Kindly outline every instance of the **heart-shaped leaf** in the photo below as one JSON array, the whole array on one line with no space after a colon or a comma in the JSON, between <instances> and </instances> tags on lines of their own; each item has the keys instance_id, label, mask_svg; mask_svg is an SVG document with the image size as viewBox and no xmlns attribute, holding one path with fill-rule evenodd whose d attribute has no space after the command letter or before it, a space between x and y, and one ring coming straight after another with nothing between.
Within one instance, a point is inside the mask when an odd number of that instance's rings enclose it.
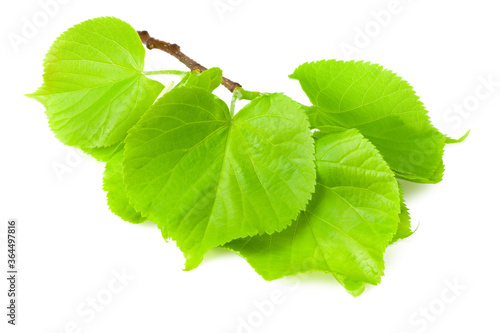
<instances>
[{"instance_id":1,"label":"heart-shaped leaf","mask_svg":"<svg viewBox=\"0 0 500 333\"><path fill-rule=\"evenodd\" d=\"M428 183L437 183L442 179L444 168L442 159L445 137L431 123L424 106L409 84L391 71L384 70L381 66L364 62L328 60L301 64L290 77L298 80L313 105L308 111L312 127L320 129L324 127L337 126L357 129L375 145L398 177L415 182Z\"/></svg>"},{"instance_id":2,"label":"heart-shaped leaf","mask_svg":"<svg viewBox=\"0 0 500 333\"><path fill-rule=\"evenodd\" d=\"M257 236L231 241L226 247L238 253L246 259L254 269L266 279L271 280L303 272L322 271L331 273L352 293L356 295L364 290L364 283L378 284L384 271L383 253L395 234L398 227L400 208L400 196L397 182L393 173L373 145L356 130L348 130L342 132L336 131L319 137L316 141L317 184L315 194L306 209L290 227L281 232L268 235Z\"/></svg>"},{"instance_id":3,"label":"heart-shaped leaf","mask_svg":"<svg viewBox=\"0 0 500 333\"><path fill-rule=\"evenodd\" d=\"M67 30L53 43L44 60L44 82L36 92L28 95L42 103L45 107L50 126L57 138L63 143L82 148L109 146L121 142L125 137L127 132L153 103L164 87L161 83L147 78L142 73L144 62L145 50L137 33L130 25L116 18L102 17L83 22Z\"/></svg>"},{"instance_id":4,"label":"heart-shaped leaf","mask_svg":"<svg viewBox=\"0 0 500 333\"><path fill-rule=\"evenodd\" d=\"M125 141L124 177L130 199L137 210L159 225L165 237L173 238L187 258L186 269L194 268L200 263L205 252L236 238L279 231L287 227L308 202L314 189L315 180L313 140L307 119L299 104L281 94L264 95L247 104L232 120L227 106L224 102L206 90L194 87L179 87L160 98L129 133Z\"/></svg>"}]
</instances>

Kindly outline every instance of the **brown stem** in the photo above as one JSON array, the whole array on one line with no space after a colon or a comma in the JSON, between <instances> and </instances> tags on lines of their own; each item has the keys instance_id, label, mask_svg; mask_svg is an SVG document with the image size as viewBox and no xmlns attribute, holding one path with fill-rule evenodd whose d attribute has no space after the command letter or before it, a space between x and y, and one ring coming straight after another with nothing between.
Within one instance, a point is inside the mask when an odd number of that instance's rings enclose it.
<instances>
[{"instance_id":1,"label":"brown stem","mask_svg":"<svg viewBox=\"0 0 500 333\"><path fill-rule=\"evenodd\" d=\"M168 53L178 59L182 63L188 67L192 71L198 70L201 71L205 71L207 68L197 62L186 55L180 50L180 46L159 40L151 37L147 31L137 31L140 37L143 44L149 49L158 49ZM238 83L224 77L222 79L222 85L226 87L230 92L233 92L235 88L241 88L242 86Z\"/></svg>"}]
</instances>

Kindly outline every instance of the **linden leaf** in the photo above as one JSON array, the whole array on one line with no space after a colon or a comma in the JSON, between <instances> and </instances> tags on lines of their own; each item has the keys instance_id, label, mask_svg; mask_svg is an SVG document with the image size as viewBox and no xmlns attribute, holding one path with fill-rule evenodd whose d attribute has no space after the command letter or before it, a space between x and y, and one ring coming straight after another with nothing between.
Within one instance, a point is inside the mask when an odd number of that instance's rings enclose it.
<instances>
[{"instance_id":1,"label":"linden leaf","mask_svg":"<svg viewBox=\"0 0 500 333\"><path fill-rule=\"evenodd\" d=\"M307 119L299 104L281 94L262 95L243 107L232 120L227 105L214 95L203 89L192 87L178 87L159 99L130 132L125 141L124 176L129 197L136 209L158 224L165 237L174 239L187 258L186 269L192 269L199 265L205 252L239 237L279 231L287 227L308 202L314 189L315 179L313 140Z\"/></svg>"},{"instance_id":2,"label":"linden leaf","mask_svg":"<svg viewBox=\"0 0 500 333\"><path fill-rule=\"evenodd\" d=\"M60 141L66 144L83 148L109 146L123 141L127 132L153 103L163 88L163 84L145 77L142 73L144 62L145 51L137 32L128 24L116 18L102 17L83 22L67 30L53 43L44 60L44 82L36 92L27 95L36 99L45 106L49 124L55 135Z\"/></svg>"},{"instance_id":3,"label":"linden leaf","mask_svg":"<svg viewBox=\"0 0 500 333\"><path fill-rule=\"evenodd\" d=\"M398 184L393 173L373 145L356 130L335 131L316 138L316 151L317 185L312 200L290 227L281 232L235 240L225 245L245 258L255 270L267 280L271 280L298 273L312 271L322 271L332 273L353 295L359 295L364 289L364 283L375 284L379 283L384 270L383 254L393 237L398 227L400 204Z\"/></svg>"},{"instance_id":4,"label":"linden leaf","mask_svg":"<svg viewBox=\"0 0 500 333\"><path fill-rule=\"evenodd\" d=\"M442 179L444 168L442 162L443 148L445 144L445 136L432 126L424 106L409 84L391 71L385 70L380 66L364 62L327 60L304 64L298 67L290 77L298 80L314 107L307 110L312 126L321 130L322 126L341 126L345 128L356 128L375 145L398 177L415 182L428 183L437 183Z\"/></svg>"},{"instance_id":5,"label":"linden leaf","mask_svg":"<svg viewBox=\"0 0 500 333\"><path fill-rule=\"evenodd\" d=\"M185 86L198 87L206 90L211 92L217 88L222 82L222 69L215 67L206 70L199 74L194 72L188 74L187 80L182 84Z\"/></svg>"},{"instance_id":6,"label":"linden leaf","mask_svg":"<svg viewBox=\"0 0 500 333\"><path fill-rule=\"evenodd\" d=\"M103 189L108 192L107 195L108 205L111 211L126 221L133 223L143 223L146 219L141 213L137 212L131 204L125 190L125 185L123 179L122 163L123 159L124 142L119 143L108 147L90 148L81 148L84 152L92 156L99 161L107 162L103 178ZM217 68L207 70L200 74L196 73L192 73L189 80L184 84L187 86L195 86L211 91L219 85L222 80L222 71ZM167 89L166 93L171 90Z\"/></svg>"}]
</instances>

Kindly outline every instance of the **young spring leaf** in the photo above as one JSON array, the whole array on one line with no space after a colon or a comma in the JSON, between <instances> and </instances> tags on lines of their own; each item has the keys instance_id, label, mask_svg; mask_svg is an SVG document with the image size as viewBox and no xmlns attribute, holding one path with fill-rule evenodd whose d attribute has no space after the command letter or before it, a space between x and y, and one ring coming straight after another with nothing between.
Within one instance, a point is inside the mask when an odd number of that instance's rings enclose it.
<instances>
[{"instance_id":1,"label":"young spring leaf","mask_svg":"<svg viewBox=\"0 0 500 333\"><path fill-rule=\"evenodd\" d=\"M201 88L210 92L216 89L222 82L222 69L215 67L206 70L199 74L197 73L190 73L185 83L183 83L184 86L197 87Z\"/></svg>"},{"instance_id":2,"label":"young spring leaf","mask_svg":"<svg viewBox=\"0 0 500 333\"><path fill-rule=\"evenodd\" d=\"M384 268L383 253L395 234L399 220L400 204L398 184L393 173L373 145L356 130L341 131L336 131L316 138L317 185L312 200L290 227L278 233L235 240L224 246L242 255L257 272L267 280L271 280L302 272L321 271L332 273L349 290L354 294L360 292L364 283L379 284Z\"/></svg>"},{"instance_id":3,"label":"young spring leaf","mask_svg":"<svg viewBox=\"0 0 500 333\"><path fill-rule=\"evenodd\" d=\"M442 163L443 148L445 144L445 137L431 124L425 107L408 83L389 70L385 70L380 66L363 62L329 60L302 64L290 77L298 80L313 105L308 111L312 127L320 129L324 126L341 126L347 128L356 128L375 145L398 177L415 182L428 183L438 183L442 178L444 167Z\"/></svg>"},{"instance_id":4,"label":"young spring leaf","mask_svg":"<svg viewBox=\"0 0 500 333\"><path fill-rule=\"evenodd\" d=\"M125 191L122 166L124 146L124 142L119 143L108 147L92 148L81 148L84 152L92 156L99 161L107 162L103 177L103 190L107 191L107 199L110 210L124 220L133 223L141 223L145 221L145 217L140 213L136 211L130 203L128 196ZM211 92L222 82L222 71L216 67L205 71L199 74L195 73L190 73L189 79L183 84L187 86L199 87Z\"/></svg>"},{"instance_id":5,"label":"young spring leaf","mask_svg":"<svg viewBox=\"0 0 500 333\"><path fill-rule=\"evenodd\" d=\"M50 126L57 138L63 143L81 148L109 146L123 141L127 132L153 103L163 88L163 84L145 77L142 73L144 62L145 51L137 32L128 24L118 19L110 17L102 17L83 22L67 30L53 43L44 60L44 82L36 92L28 95L42 103L45 107Z\"/></svg>"},{"instance_id":6,"label":"young spring leaf","mask_svg":"<svg viewBox=\"0 0 500 333\"><path fill-rule=\"evenodd\" d=\"M123 156L124 150L122 145L122 149L118 151L107 161L104 173L103 174L103 190L107 192L107 200L109 209L115 214L124 220L133 223L143 223L146 219L142 214L136 211L130 203L127 195L125 189L122 166Z\"/></svg>"},{"instance_id":7,"label":"young spring leaf","mask_svg":"<svg viewBox=\"0 0 500 333\"><path fill-rule=\"evenodd\" d=\"M308 202L314 189L315 179L313 140L307 119L299 104L281 94L264 95L251 101L231 119L227 105L214 95L202 89L193 87L178 87L159 99L152 108L147 111L135 127L131 129L125 141L124 177L130 199L136 209L158 224L165 237L174 239L187 258L186 269L197 268L207 250L226 243L236 238L279 231L287 227Z\"/></svg>"}]
</instances>

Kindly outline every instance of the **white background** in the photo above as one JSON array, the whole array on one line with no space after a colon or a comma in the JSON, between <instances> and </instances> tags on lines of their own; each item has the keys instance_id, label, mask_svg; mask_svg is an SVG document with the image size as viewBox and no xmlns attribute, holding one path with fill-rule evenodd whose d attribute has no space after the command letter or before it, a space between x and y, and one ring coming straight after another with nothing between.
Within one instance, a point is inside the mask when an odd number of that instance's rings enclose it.
<instances>
[{"instance_id":1,"label":"white background","mask_svg":"<svg viewBox=\"0 0 500 333\"><path fill-rule=\"evenodd\" d=\"M499 286L499 159L500 87L497 82L489 94L481 80L500 82L499 18L496 0L455 1L399 0L399 9L382 28L372 14L391 9L390 0L328 1L211 0L187 1L134 1L72 0L58 6L47 21L43 23L43 0L5 1L0 14L1 29L0 210L0 236L4 236L8 217L19 220L19 308L18 327L6 325L6 281L0 273L0 331L7 332L218 332L291 332L499 332ZM107 210L105 195L100 186L104 165L60 144L49 130L42 105L22 95L34 91L41 83L43 56L57 36L69 27L84 20L105 15L120 17L139 30L148 30L152 36L178 44L189 55L208 67L217 66L249 90L281 91L303 103L308 103L297 82L286 78L299 63L321 59L360 59L382 64L408 80L422 98L435 125L444 132L457 137L471 129L470 137L460 145L447 146L445 156L446 172L444 181L437 185L403 184L414 225L421 225L413 236L390 247L386 255L386 275L379 286L369 288L357 300L345 292L331 276L321 273L270 282L264 281L243 259L222 250L212 250L197 270L183 272L184 259L174 243L165 243L156 227L150 224L137 226L124 222ZM113 278L123 270L133 278L98 311L89 311L89 298L109 296L108 286L121 287ZM184 68L160 51L147 51L146 70ZM273 295L282 293L281 301L263 313L254 302L268 304ZM6 272L6 239L0 238L1 272ZM36 19L40 27L31 36L23 35L23 26ZM66 165L72 170L58 179L53 166ZM371 29L369 40L360 44L359 30ZM359 48L356 54L346 54L340 46L348 44ZM15 35L25 38L24 43L15 47L8 39ZM448 286L451 282L466 288L453 293ZM227 5L231 9L220 14L213 5ZM230 95L221 88L217 91L226 100ZM429 318L418 313L431 307ZM461 113L452 108L456 105L466 110ZM241 328L242 320L251 326ZM476 90L483 93L478 100Z\"/></svg>"}]
</instances>

